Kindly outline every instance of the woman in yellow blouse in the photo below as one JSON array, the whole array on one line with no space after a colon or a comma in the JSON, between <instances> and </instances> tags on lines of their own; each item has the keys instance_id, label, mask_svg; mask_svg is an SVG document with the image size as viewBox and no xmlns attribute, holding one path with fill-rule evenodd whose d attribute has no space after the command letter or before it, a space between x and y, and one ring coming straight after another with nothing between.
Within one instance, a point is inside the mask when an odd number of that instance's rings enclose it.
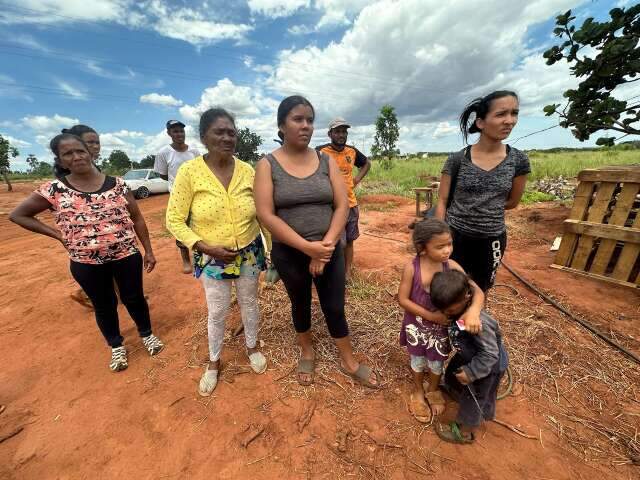
<instances>
[{"instance_id":1,"label":"woman in yellow blouse","mask_svg":"<svg viewBox=\"0 0 640 480\"><path fill-rule=\"evenodd\" d=\"M212 108L203 113L200 120L200 136L209 153L186 162L180 168L174 182L167 210L166 221L168 229L183 244L194 251L194 275L202 281L208 305L208 332L210 361L199 383L199 395L209 396L216 387L224 334L224 324L231 298L231 283L235 283L244 329L248 358L255 373L263 373L267 366L266 358L257 348L259 313L257 298L259 272L265 269L265 253L253 197L254 170L250 165L234 157L237 137L237 132L233 116L224 109ZM270 240L269 232L263 231L268 244Z\"/></svg>"}]
</instances>

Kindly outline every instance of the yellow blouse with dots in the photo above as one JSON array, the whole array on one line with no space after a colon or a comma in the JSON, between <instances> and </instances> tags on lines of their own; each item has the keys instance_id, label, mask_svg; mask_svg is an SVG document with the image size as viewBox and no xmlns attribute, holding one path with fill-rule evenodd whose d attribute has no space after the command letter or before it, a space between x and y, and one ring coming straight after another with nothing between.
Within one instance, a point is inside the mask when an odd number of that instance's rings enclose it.
<instances>
[{"instance_id":1,"label":"yellow blouse with dots","mask_svg":"<svg viewBox=\"0 0 640 480\"><path fill-rule=\"evenodd\" d=\"M174 237L191 250L198 240L213 246L219 246L232 250L238 250L250 244L262 232L265 237L268 251L271 246L271 238L269 232L261 227L257 219L253 193L254 169L248 164L234 157L235 162L233 175L227 190L221 183L204 161L202 155L182 164L179 169L173 185L166 213L166 221L167 227Z\"/></svg>"}]
</instances>

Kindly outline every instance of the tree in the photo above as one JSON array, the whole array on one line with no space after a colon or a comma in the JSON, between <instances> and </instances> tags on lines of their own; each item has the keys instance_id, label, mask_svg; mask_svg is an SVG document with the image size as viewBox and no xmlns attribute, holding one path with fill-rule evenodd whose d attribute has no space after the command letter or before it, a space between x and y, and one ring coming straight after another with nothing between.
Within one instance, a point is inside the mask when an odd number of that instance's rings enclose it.
<instances>
[{"instance_id":1,"label":"tree","mask_svg":"<svg viewBox=\"0 0 640 480\"><path fill-rule=\"evenodd\" d=\"M30 174L37 178L44 178L53 176L53 169L52 165L46 162L42 161L38 161L36 166L30 172Z\"/></svg>"},{"instance_id":2,"label":"tree","mask_svg":"<svg viewBox=\"0 0 640 480\"><path fill-rule=\"evenodd\" d=\"M139 163L139 168L153 168L155 161L155 155L148 155L142 159Z\"/></svg>"},{"instance_id":3,"label":"tree","mask_svg":"<svg viewBox=\"0 0 640 480\"><path fill-rule=\"evenodd\" d=\"M582 80L576 89L570 89L563 93L568 102L562 109L560 104L547 105L544 110L547 116L558 114L561 120L559 124L565 128L571 128L574 136L581 141L588 140L593 133L600 131L615 131L623 133L623 136L640 134L640 101L628 102L640 96L631 97L625 100L614 98L613 93L616 88L639 80L640 66L640 3L628 8L614 8L609 13L611 20L607 22L598 22L591 18L587 18L578 30L572 23L575 19L570 10L556 18L555 35L564 40L562 44L554 46L543 53L548 65L552 65L564 58L571 66L572 75ZM616 139L612 137L602 137L595 142L599 145L613 145Z\"/></svg>"},{"instance_id":4,"label":"tree","mask_svg":"<svg viewBox=\"0 0 640 480\"><path fill-rule=\"evenodd\" d=\"M27 158L26 159L26 163L28 164L29 168L29 173L33 173L33 172L37 167L39 162L37 158L34 154L29 154Z\"/></svg>"},{"instance_id":5,"label":"tree","mask_svg":"<svg viewBox=\"0 0 640 480\"><path fill-rule=\"evenodd\" d=\"M10 168L10 159L18 156L19 152L17 148L11 146L10 142L1 135L0 136L0 173L3 177L8 187L8 191L12 191L12 186L9 180L8 175Z\"/></svg>"},{"instance_id":6,"label":"tree","mask_svg":"<svg viewBox=\"0 0 640 480\"><path fill-rule=\"evenodd\" d=\"M120 150L113 150L106 161L103 164L104 169L112 173L123 173L127 170L131 168L131 162L128 156L124 151Z\"/></svg>"},{"instance_id":7,"label":"tree","mask_svg":"<svg viewBox=\"0 0 640 480\"><path fill-rule=\"evenodd\" d=\"M381 109L375 124L376 126L376 131L372 148L372 152L374 156L383 155L384 157L381 164L384 169L389 169L393 166L392 155L396 148L396 143L399 137L399 131L397 117L394 111L394 107L390 105L384 105Z\"/></svg>"},{"instance_id":8,"label":"tree","mask_svg":"<svg viewBox=\"0 0 640 480\"><path fill-rule=\"evenodd\" d=\"M263 142L262 138L257 133L251 132L249 128L246 127L238 131L237 136L237 140L236 151L238 158L246 162L255 163L259 160L260 156L258 152L258 148Z\"/></svg>"}]
</instances>

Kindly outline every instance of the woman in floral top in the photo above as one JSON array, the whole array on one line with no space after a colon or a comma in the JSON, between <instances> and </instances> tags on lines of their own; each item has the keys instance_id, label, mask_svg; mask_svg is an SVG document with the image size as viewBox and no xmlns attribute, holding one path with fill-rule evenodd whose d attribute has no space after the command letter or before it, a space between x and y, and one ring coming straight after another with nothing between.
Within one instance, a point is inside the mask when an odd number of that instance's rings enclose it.
<instances>
[{"instance_id":1,"label":"woman in floral top","mask_svg":"<svg viewBox=\"0 0 640 480\"><path fill-rule=\"evenodd\" d=\"M132 194L122 179L104 175L94 165L88 147L79 137L68 133L56 136L49 145L55 156L57 179L43 184L11 213L10 219L24 228L60 241L69 253L71 274L93 303L97 324L112 350L110 367L113 372L127 369L127 356L119 326L114 280L118 285L121 299L136 324L143 343L151 356L159 353L165 345L152 333L148 306L143 294L142 270L152 271L156 263L145 222ZM52 211L57 229L37 220L36 215L48 209ZM136 241L136 234L144 246L144 258L139 252Z\"/></svg>"}]
</instances>

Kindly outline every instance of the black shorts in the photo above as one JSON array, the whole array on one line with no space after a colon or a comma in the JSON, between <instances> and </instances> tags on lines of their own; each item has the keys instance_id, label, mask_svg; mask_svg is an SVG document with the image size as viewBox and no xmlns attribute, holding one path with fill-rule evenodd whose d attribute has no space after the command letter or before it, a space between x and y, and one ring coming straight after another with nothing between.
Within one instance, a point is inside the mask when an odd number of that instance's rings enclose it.
<instances>
[{"instance_id":1,"label":"black shorts","mask_svg":"<svg viewBox=\"0 0 640 480\"><path fill-rule=\"evenodd\" d=\"M360 236L359 227L359 208L356 204L356 206L350 208L345 228L341 236L341 240L344 245L349 242L353 242Z\"/></svg>"},{"instance_id":2,"label":"black shorts","mask_svg":"<svg viewBox=\"0 0 640 480\"><path fill-rule=\"evenodd\" d=\"M458 262L465 271L485 293L491 287L495 280L496 274L505 250L507 241L506 231L499 236L491 237L476 237L465 234L451 228L453 240L453 251L451 257L454 261Z\"/></svg>"}]
</instances>

